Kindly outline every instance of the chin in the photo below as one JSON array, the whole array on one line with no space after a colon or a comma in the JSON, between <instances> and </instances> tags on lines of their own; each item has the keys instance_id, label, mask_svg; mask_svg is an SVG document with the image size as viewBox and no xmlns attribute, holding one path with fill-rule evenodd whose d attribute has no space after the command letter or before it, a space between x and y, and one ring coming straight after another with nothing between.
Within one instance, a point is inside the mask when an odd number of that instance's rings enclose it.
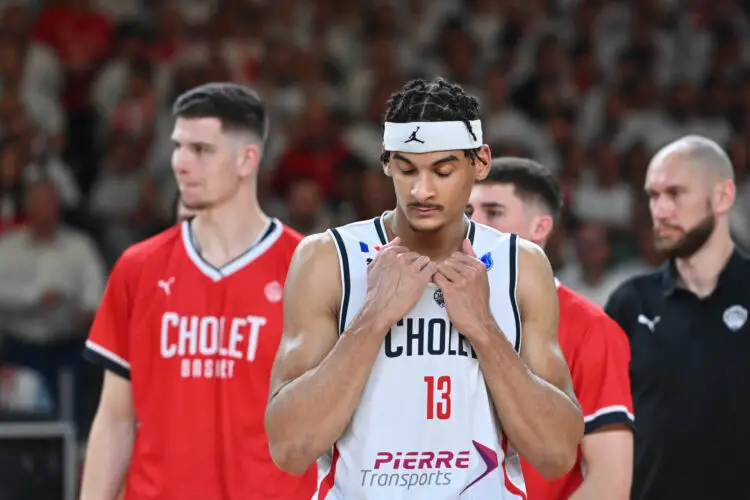
<instances>
[{"instance_id":1,"label":"chin","mask_svg":"<svg viewBox=\"0 0 750 500\"><path fill-rule=\"evenodd\" d=\"M414 218L406 219L411 230L415 232L432 233L440 231L445 225L443 219L437 217L433 218Z\"/></svg>"},{"instance_id":2,"label":"chin","mask_svg":"<svg viewBox=\"0 0 750 500\"><path fill-rule=\"evenodd\" d=\"M201 199L194 199L182 197L182 205L188 210L192 212L197 211L204 210L210 208L212 204L205 201Z\"/></svg>"}]
</instances>

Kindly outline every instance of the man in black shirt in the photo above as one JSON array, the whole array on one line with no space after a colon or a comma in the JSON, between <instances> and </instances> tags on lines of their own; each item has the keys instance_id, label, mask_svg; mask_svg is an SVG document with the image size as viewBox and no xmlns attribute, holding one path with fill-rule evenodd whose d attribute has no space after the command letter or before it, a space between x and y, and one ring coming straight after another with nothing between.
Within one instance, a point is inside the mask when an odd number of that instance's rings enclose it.
<instances>
[{"instance_id":1,"label":"man in black shirt","mask_svg":"<svg viewBox=\"0 0 750 500\"><path fill-rule=\"evenodd\" d=\"M728 157L716 143L700 136L687 136L659 150L649 166L645 186L653 219L655 243L669 260L661 270L636 277L624 283L610 298L606 310L628 334L631 346L631 381L636 419L634 476L631 500L714 500L750 498L747 485L750 468L750 324L747 320L750 307L750 260L736 251L730 236L728 218L735 196L734 172Z\"/></svg>"}]
</instances>

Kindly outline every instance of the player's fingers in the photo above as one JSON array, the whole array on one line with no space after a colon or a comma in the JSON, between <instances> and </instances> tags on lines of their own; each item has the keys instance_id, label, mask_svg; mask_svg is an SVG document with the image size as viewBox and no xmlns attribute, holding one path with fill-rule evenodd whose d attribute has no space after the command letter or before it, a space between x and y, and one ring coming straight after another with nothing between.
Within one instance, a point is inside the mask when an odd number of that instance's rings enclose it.
<instances>
[{"instance_id":1,"label":"player's fingers","mask_svg":"<svg viewBox=\"0 0 750 500\"><path fill-rule=\"evenodd\" d=\"M478 269L486 266L477 258L460 251L453 254L450 260L460 263L466 266L473 267Z\"/></svg>"},{"instance_id":2,"label":"player's fingers","mask_svg":"<svg viewBox=\"0 0 750 500\"><path fill-rule=\"evenodd\" d=\"M412 264L422 256L415 252L408 251L398 255L398 259L406 265L414 265Z\"/></svg>"},{"instance_id":3,"label":"player's fingers","mask_svg":"<svg viewBox=\"0 0 750 500\"><path fill-rule=\"evenodd\" d=\"M427 258L427 262L424 265L420 270L420 275L427 278L429 280L437 271L438 267L437 263L434 262Z\"/></svg>"},{"instance_id":4,"label":"player's fingers","mask_svg":"<svg viewBox=\"0 0 750 500\"><path fill-rule=\"evenodd\" d=\"M418 255L416 259L411 264L413 268L420 272L424 270L424 269L430 262L430 261L429 257L421 255Z\"/></svg>"},{"instance_id":5,"label":"player's fingers","mask_svg":"<svg viewBox=\"0 0 750 500\"><path fill-rule=\"evenodd\" d=\"M432 275L432 282L440 288L443 289L450 286L450 281L438 270Z\"/></svg>"},{"instance_id":6,"label":"player's fingers","mask_svg":"<svg viewBox=\"0 0 750 500\"><path fill-rule=\"evenodd\" d=\"M398 255L408 253L409 249L403 246L397 245L392 245L392 242L390 242L380 250L379 254L392 255Z\"/></svg>"},{"instance_id":7,"label":"player's fingers","mask_svg":"<svg viewBox=\"0 0 750 500\"><path fill-rule=\"evenodd\" d=\"M475 258L476 256L471 241L468 239L464 239L464 240L462 244L462 251L464 254Z\"/></svg>"},{"instance_id":8,"label":"player's fingers","mask_svg":"<svg viewBox=\"0 0 750 500\"><path fill-rule=\"evenodd\" d=\"M456 268L455 263L451 263L449 260L438 265L437 271L442 275L449 281L454 282L461 280L462 277L460 273Z\"/></svg>"},{"instance_id":9,"label":"player's fingers","mask_svg":"<svg viewBox=\"0 0 750 500\"><path fill-rule=\"evenodd\" d=\"M392 246L388 247L384 247L378 252L378 256L382 256L384 258L395 258L403 254L409 253L409 251L406 247L400 246Z\"/></svg>"}]
</instances>

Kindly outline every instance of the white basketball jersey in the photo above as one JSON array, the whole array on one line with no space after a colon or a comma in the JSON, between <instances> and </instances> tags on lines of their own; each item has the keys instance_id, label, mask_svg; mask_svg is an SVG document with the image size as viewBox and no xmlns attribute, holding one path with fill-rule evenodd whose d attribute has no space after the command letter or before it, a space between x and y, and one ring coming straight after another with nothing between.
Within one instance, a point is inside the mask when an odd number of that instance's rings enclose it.
<instances>
[{"instance_id":1,"label":"white basketball jersey","mask_svg":"<svg viewBox=\"0 0 750 500\"><path fill-rule=\"evenodd\" d=\"M395 500L404 499L435 500L513 500L526 498L519 457L503 435L475 353L467 340L452 325L447 315L441 291L431 283L415 308L392 328L385 338L359 404L348 427L330 452L319 459L319 485L314 500ZM485 264L489 272L491 310L500 328L518 352L521 345L520 319L515 296L517 277L517 243L515 235L502 234L488 227L470 222L468 234L475 252ZM343 293L339 321L340 334L359 313L366 299L368 263L387 242L382 217L330 230L339 254Z\"/></svg>"}]
</instances>

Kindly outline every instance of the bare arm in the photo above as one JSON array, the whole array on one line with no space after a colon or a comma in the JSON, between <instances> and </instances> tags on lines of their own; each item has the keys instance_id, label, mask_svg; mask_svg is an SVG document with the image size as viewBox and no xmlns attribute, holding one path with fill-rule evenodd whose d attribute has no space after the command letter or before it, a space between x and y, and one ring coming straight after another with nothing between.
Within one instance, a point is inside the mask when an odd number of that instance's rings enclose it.
<instances>
[{"instance_id":1,"label":"bare arm","mask_svg":"<svg viewBox=\"0 0 750 500\"><path fill-rule=\"evenodd\" d=\"M88 443L80 500L114 500L119 498L126 473L129 465L135 431L135 418L133 408L131 385L129 381L107 370L105 373L101 399L92 427Z\"/></svg>"},{"instance_id":2,"label":"bare arm","mask_svg":"<svg viewBox=\"0 0 750 500\"><path fill-rule=\"evenodd\" d=\"M330 450L349 422L359 401L384 338L390 326L366 306L339 339L338 312L341 293L338 258L334 244L329 235L321 234L306 238L299 246L292 261L285 287L284 312L284 333L271 376L270 400L266 413L266 428L273 460L282 469L294 474L303 474L319 456Z\"/></svg>"},{"instance_id":3,"label":"bare arm","mask_svg":"<svg viewBox=\"0 0 750 500\"><path fill-rule=\"evenodd\" d=\"M633 459L633 434L631 429L623 424L613 424L602 427L592 434L587 434L583 439L581 447L584 461L586 465L586 473L583 484L570 498L570 500L598 500L604 498L614 500L629 500L632 479Z\"/></svg>"},{"instance_id":4,"label":"bare arm","mask_svg":"<svg viewBox=\"0 0 750 500\"><path fill-rule=\"evenodd\" d=\"M542 250L536 245L518 238L519 275L517 289L523 337L520 358L495 324L485 326L482 332L470 336L504 431L516 450L546 478L552 479L568 473L576 461L578 445L583 435L584 425L581 413L574 394L569 369L558 344L558 300L551 268Z\"/></svg>"}]
</instances>

